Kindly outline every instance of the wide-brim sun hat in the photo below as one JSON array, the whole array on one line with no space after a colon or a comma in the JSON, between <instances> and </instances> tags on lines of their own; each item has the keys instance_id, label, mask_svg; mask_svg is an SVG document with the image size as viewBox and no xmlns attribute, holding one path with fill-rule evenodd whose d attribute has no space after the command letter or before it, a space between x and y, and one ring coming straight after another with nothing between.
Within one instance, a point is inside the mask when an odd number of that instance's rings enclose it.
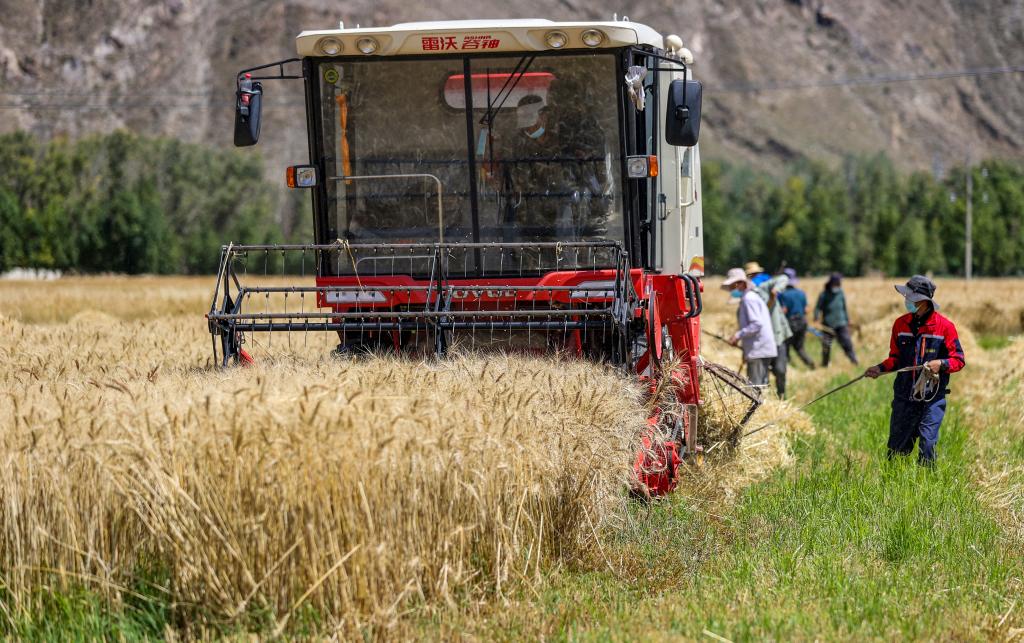
<instances>
[{"instance_id":1,"label":"wide-brim sun hat","mask_svg":"<svg viewBox=\"0 0 1024 643\"><path fill-rule=\"evenodd\" d=\"M762 266L756 261L750 261L745 264L743 268L744 273L748 276L761 273L766 272Z\"/></svg>"},{"instance_id":2,"label":"wide-brim sun hat","mask_svg":"<svg viewBox=\"0 0 1024 643\"><path fill-rule=\"evenodd\" d=\"M748 282L747 276L743 269L739 268L733 268L728 271L726 278L721 285L721 289L730 289L733 284L740 282Z\"/></svg>"},{"instance_id":3,"label":"wide-brim sun hat","mask_svg":"<svg viewBox=\"0 0 1024 643\"><path fill-rule=\"evenodd\" d=\"M905 285L896 285L895 288L897 292L911 302L916 303L923 301L929 301L935 310L939 309L938 303L933 299L936 287L933 281L922 275L914 275L907 281Z\"/></svg>"}]
</instances>

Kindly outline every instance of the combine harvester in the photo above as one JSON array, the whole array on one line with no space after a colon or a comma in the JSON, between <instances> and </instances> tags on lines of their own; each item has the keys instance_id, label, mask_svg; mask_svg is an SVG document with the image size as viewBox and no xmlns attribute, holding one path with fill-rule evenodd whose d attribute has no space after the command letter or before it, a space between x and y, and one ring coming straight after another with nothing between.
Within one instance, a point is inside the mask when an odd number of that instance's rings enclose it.
<instances>
[{"instance_id":1,"label":"combine harvester","mask_svg":"<svg viewBox=\"0 0 1024 643\"><path fill-rule=\"evenodd\" d=\"M389 351L416 356L443 354L453 346L569 354L622 366L672 403L656 404L644 449L635 462L638 490L656 496L674 489L682 459L695 455L696 412L701 400L698 372L703 258L698 139L702 85L691 77L692 55L677 36L663 37L650 27L627 21L557 23L545 20L498 20L399 24L391 27L306 31L297 36L298 57L244 70L237 75L235 145L254 146L260 134L263 82L295 78L304 81L310 164L286 168L288 187L310 190L315 224L315 245L224 246L209 321L216 362L225 365L257 359L242 347L257 333L336 331L341 351ZM250 257L262 255L315 278L315 285L251 285ZM284 302L283 310L270 310L269 301Z\"/></svg>"}]
</instances>

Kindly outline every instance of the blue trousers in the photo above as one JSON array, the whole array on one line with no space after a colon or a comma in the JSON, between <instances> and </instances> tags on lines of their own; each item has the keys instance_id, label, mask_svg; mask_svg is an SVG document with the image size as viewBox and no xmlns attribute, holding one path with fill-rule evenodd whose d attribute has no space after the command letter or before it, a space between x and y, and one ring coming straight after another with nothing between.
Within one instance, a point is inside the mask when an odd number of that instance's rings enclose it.
<instances>
[{"instance_id":1,"label":"blue trousers","mask_svg":"<svg viewBox=\"0 0 1024 643\"><path fill-rule=\"evenodd\" d=\"M918 445L919 459L920 464L932 464L935 459L935 449L939 436L939 432L946 408L946 399L944 397L930 402L921 402L893 399L888 446L889 459L896 455L908 455L912 453L915 441Z\"/></svg>"}]
</instances>

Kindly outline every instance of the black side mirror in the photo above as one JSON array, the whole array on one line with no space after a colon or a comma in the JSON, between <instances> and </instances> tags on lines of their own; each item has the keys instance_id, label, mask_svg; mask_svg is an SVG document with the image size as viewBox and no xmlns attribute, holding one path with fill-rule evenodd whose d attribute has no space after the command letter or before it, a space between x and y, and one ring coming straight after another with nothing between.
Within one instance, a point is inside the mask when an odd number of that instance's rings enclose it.
<instances>
[{"instance_id":1,"label":"black side mirror","mask_svg":"<svg viewBox=\"0 0 1024 643\"><path fill-rule=\"evenodd\" d=\"M239 79L236 94L236 106L234 136L234 145L238 147L255 145L259 139L261 114L262 86L258 81L251 81L249 73Z\"/></svg>"},{"instance_id":2,"label":"black side mirror","mask_svg":"<svg viewBox=\"0 0 1024 643\"><path fill-rule=\"evenodd\" d=\"M702 85L699 81L677 79L672 81L669 88L665 127L665 138L670 145L690 147L698 143L701 114Z\"/></svg>"}]
</instances>

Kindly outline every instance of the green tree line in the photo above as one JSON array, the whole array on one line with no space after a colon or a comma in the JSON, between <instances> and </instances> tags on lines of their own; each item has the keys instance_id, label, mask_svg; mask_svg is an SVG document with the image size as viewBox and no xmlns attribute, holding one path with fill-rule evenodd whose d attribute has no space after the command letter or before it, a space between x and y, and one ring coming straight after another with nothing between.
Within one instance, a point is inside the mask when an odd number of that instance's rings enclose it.
<instances>
[{"instance_id":1,"label":"green tree line","mask_svg":"<svg viewBox=\"0 0 1024 643\"><path fill-rule=\"evenodd\" d=\"M162 138L145 138L123 131L71 141L61 138L43 142L24 132L0 136L0 268L25 267L61 269L81 272L170 273L210 273L217 270L220 245L231 240L252 243L275 243L287 240L281 230L295 227L280 217L279 193L264 179L262 164L255 156Z\"/></svg>"},{"instance_id":2,"label":"green tree line","mask_svg":"<svg viewBox=\"0 0 1024 643\"><path fill-rule=\"evenodd\" d=\"M770 269L786 264L806 273L842 272L854 276L871 271L902 275L929 272L953 275L964 274L966 166L953 167L941 180L926 172L900 173L889 158L882 154L868 157L849 157L837 168L806 160L790 166L782 177L723 162L705 162L702 169L705 252L710 272L720 273L754 258ZM1024 274L1024 166L1009 161L989 160L969 168L973 177L973 273L998 276Z\"/></svg>"},{"instance_id":3,"label":"green tree line","mask_svg":"<svg viewBox=\"0 0 1024 643\"><path fill-rule=\"evenodd\" d=\"M292 191L282 204L280 192L265 180L260 159L252 154L118 132L72 141L60 138L45 142L23 132L0 136L0 271L23 266L86 272L167 273L210 273L216 270L220 245L226 242L269 243L311 241L312 224L305 191ZM702 169L705 246L708 271L719 273L755 258L770 269L787 264L809 274L837 270L853 276L864 272L964 274L965 166L955 167L941 180L928 173L900 173L886 156L849 157L838 167L803 160L776 174L722 161L706 161ZM973 166L974 272L980 275L1016 275L1024 272L1024 167L1013 162L990 160Z\"/></svg>"}]
</instances>

